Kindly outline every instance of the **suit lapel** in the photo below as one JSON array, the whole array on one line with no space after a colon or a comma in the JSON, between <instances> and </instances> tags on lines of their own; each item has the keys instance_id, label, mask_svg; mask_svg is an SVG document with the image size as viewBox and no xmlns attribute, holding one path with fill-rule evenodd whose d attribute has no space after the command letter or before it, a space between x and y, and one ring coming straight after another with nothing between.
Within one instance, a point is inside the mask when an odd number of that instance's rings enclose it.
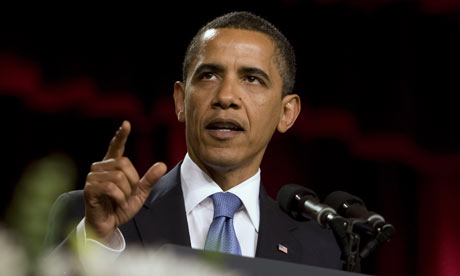
<instances>
[{"instance_id":1,"label":"suit lapel","mask_svg":"<svg viewBox=\"0 0 460 276\"><path fill-rule=\"evenodd\" d=\"M190 239L187 221L185 211L184 200L180 182L180 164L179 164L162 178L156 184L145 204L135 217L134 220L142 242L144 246L151 245L174 244L186 246L190 246Z\"/></svg>"},{"instance_id":2,"label":"suit lapel","mask_svg":"<svg viewBox=\"0 0 460 276\"><path fill-rule=\"evenodd\" d=\"M145 204L134 218L135 226L142 242L144 246L168 244L175 244L191 247L187 220L186 218L183 194L180 183L180 164L179 164L160 180L155 186ZM261 185L260 193L259 197L260 201L260 223L256 253L256 257L275 259L283 261L298 262L301 257L301 249L298 242L292 234L297 228L297 224L279 209L278 204L268 196ZM287 254L279 247L281 246L287 248Z\"/></svg>"},{"instance_id":3,"label":"suit lapel","mask_svg":"<svg viewBox=\"0 0 460 276\"><path fill-rule=\"evenodd\" d=\"M260 197L260 223L258 239L256 253L256 257L259 257L279 260L284 261L296 262L300 259L301 249L298 242L291 233L298 227L291 219L279 209L278 204L267 195L261 184Z\"/></svg>"}]
</instances>

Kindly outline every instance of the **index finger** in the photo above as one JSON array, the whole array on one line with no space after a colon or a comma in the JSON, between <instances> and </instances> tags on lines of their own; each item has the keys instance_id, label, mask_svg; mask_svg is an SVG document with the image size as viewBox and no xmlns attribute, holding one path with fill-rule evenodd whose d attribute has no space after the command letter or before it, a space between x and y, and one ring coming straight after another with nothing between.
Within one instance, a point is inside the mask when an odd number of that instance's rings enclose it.
<instances>
[{"instance_id":1,"label":"index finger","mask_svg":"<svg viewBox=\"0 0 460 276\"><path fill-rule=\"evenodd\" d=\"M119 158L123 156L126 142L131 129L131 126L129 122L129 121L124 120L120 128L115 134L115 135L111 141L107 152L103 160Z\"/></svg>"}]
</instances>

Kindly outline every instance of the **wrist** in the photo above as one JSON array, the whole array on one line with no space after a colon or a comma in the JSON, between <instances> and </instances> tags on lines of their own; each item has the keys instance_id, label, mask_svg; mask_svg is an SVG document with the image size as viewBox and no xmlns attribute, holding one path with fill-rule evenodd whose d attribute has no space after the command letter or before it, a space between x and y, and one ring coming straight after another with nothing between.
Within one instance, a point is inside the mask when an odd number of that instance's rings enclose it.
<instances>
[{"instance_id":1,"label":"wrist","mask_svg":"<svg viewBox=\"0 0 460 276\"><path fill-rule=\"evenodd\" d=\"M86 239L91 239L99 242L105 245L109 245L110 243L114 238L116 234L116 229L102 230L95 230L98 228L91 226L91 224L86 221L85 224Z\"/></svg>"}]
</instances>

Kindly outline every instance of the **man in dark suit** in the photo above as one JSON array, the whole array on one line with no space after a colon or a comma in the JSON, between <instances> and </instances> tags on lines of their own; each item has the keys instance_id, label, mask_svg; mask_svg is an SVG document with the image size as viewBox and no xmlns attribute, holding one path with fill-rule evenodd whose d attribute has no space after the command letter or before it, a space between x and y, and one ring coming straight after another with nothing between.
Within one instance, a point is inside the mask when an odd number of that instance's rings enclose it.
<instances>
[{"instance_id":1,"label":"man in dark suit","mask_svg":"<svg viewBox=\"0 0 460 276\"><path fill-rule=\"evenodd\" d=\"M176 82L174 86L175 110L179 121L185 123L186 130L187 154L182 162L165 175L166 165L160 162L153 165L141 178L129 159L123 156L125 143L131 130L130 122L125 121L115 135L103 160L93 164L87 178L84 191L71 192L63 195L58 199L52 212L48 243L60 242L63 236L62 225L53 224L53 217L73 218L81 221L72 233L82 245L102 248L115 259L125 248L133 244L158 245L169 243L188 246L198 249L208 248L209 238L208 231L214 222L213 211L216 205L213 194L230 193L238 198L240 206L231 218L231 228L237 240L238 254L250 257L262 257L333 268L340 268L339 250L331 232L320 228L314 221L296 222L281 211L275 202L266 195L260 183L260 164L267 146L275 130L286 132L294 123L300 111L300 97L292 92L295 76L295 59L293 49L287 40L273 25L261 18L245 12L226 14L210 22L197 33L188 47L183 66L183 82Z\"/></svg>"}]
</instances>

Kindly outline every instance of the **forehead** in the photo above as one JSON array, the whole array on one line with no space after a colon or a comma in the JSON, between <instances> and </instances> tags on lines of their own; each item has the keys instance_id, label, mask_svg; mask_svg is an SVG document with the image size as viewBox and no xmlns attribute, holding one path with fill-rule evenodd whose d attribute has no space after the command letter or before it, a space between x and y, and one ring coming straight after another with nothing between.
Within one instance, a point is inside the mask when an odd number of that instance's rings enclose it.
<instances>
[{"instance_id":1,"label":"forehead","mask_svg":"<svg viewBox=\"0 0 460 276\"><path fill-rule=\"evenodd\" d=\"M201 35L200 40L201 48L197 56L193 67L197 67L200 63L217 63L225 65L244 66L257 67L269 73L275 74L279 74L278 69L275 64L275 44L268 36L262 33L254 31L226 28L220 29L212 29L208 30Z\"/></svg>"}]
</instances>

